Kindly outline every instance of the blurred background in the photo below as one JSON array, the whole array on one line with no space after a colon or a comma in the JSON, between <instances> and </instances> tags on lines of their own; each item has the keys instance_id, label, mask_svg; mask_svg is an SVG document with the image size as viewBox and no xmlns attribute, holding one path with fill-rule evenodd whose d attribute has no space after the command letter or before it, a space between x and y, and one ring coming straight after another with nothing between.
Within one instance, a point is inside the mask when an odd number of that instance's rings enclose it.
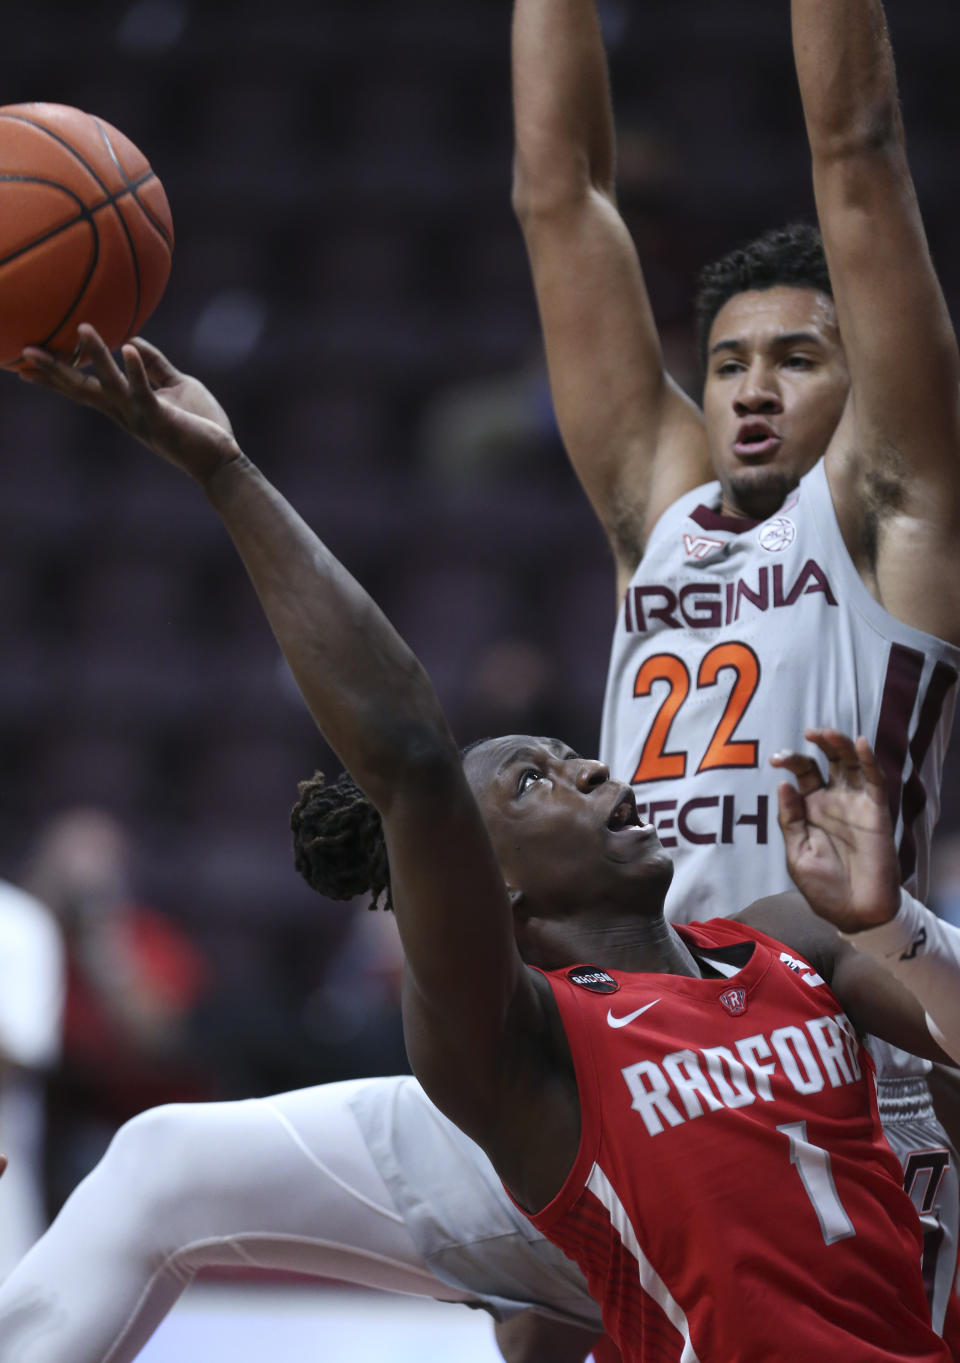
<instances>
[{"instance_id":1,"label":"blurred background","mask_svg":"<svg viewBox=\"0 0 960 1363\"><path fill-rule=\"evenodd\" d=\"M566 461L553 423L523 245L510 210L509 0L272 0L149 0L81 5L50 1L5 12L0 64L2 103L41 99L77 105L114 122L144 150L167 189L177 233L171 284L145 334L218 393L248 451L377 598L426 663L460 740L511 730L561 734L584 752L595 750L614 603L611 561ZM0 633L0 875L38 896L54 916L31 923L30 900L0 900L0 959L17 931L42 936L48 969L30 997L48 1000L8 1058L15 1070L4 1104L22 1134L47 1111L42 1216L54 1212L127 1116L167 1099L233 1097L406 1068L397 1005L399 958L389 918L317 899L293 873L287 819L299 779L335 765L307 716L225 534L197 491L98 419L0 374ZM690 302L699 266L770 225L812 213L808 165L790 52L786 0L602 0L619 126L621 205L638 242L673 373L697 394ZM956 320L960 321L960 253L954 248L960 132L954 0L889 0L911 156L934 256ZM936 902L960 921L960 805L953 752L945 775ZM67 979L62 1031L58 1030L57 978Z\"/></svg>"}]
</instances>

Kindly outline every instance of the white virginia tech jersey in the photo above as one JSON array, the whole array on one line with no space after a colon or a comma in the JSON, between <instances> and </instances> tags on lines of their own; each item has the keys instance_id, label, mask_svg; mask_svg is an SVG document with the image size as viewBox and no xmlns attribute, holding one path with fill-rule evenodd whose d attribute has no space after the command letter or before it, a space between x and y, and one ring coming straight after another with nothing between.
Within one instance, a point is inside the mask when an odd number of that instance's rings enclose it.
<instances>
[{"instance_id":1,"label":"white virginia tech jersey","mask_svg":"<svg viewBox=\"0 0 960 1363\"><path fill-rule=\"evenodd\" d=\"M667 902L667 915L680 922L731 914L761 896L791 888L777 816L776 787L785 774L769 766L770 754L787 747L819 753L802 739L804 728L829 725L871 741L887 778L903 881L925 895L931 832L938 814L941 769L953 712L960 650L894 619L867 591L843 543L821 460L773 517L758 523L725 517L710 508L719 504L720 484L704 485L681 498L659 518L624 600L614 638L603 716L601 755L617 779L632 781L642 818L654 823L676 866Z\"/></svg>"}]
</instances>

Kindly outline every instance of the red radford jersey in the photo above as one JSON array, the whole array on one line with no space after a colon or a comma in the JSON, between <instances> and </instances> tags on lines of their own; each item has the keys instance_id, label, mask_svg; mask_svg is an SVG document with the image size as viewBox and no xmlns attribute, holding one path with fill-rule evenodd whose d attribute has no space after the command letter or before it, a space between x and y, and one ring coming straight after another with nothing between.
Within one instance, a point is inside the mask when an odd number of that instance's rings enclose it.
<instances>
[{"instance_id":1,"label":"red radford jersey","mask_svg":"<svg viewBox=\"0 0 960 1363\"><path fill-rule=\"evenodd\" d=\"M579 1153L560 1193L531 1221L582 1267L626 1363L873 1363L909 1360L949 1363L950 1355L931 1327L921 1272L922 1237L917 1213L902 1187L902 1171L882 1135L875 1099L872 1064L834 994L814 971L779 943L740 922L721 919L677 929L694 953L736 973L727 978L692 978L663 974L624 973L586 966L547 973L569 1042L580 1096L582 1126Z\"/></svg>"}]
</instances>

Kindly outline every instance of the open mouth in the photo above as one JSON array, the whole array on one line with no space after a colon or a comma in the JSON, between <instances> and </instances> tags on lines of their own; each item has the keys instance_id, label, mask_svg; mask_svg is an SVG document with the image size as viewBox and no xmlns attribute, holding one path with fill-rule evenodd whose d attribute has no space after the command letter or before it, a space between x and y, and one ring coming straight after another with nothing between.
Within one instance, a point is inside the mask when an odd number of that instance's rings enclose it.
<instances>
[{"instance_id":1,"label":"open mouth","mask_svg":"<svg viewBox=\"0 0 960 1363\"><path fill-rule=\"evenodd\" d=\"M773 429L764 421L755 420L742 423L738 431L733 451L741 458L748 460L757 460L767 457L775 451L781 443L781 439Z\"/></svg>"},{"instance_id":2,"label":"open mouth","mask_svg":"<svg viewBox=\"0 0 960 1363\"><path fill-rule=\"evenodd\" d=\"M642 826L637 814L636 799L632 790L626 787L610 814L606 824L607 828L614 832L620 832L632 828L637 828Z\"/></svg>"}]
</instances>

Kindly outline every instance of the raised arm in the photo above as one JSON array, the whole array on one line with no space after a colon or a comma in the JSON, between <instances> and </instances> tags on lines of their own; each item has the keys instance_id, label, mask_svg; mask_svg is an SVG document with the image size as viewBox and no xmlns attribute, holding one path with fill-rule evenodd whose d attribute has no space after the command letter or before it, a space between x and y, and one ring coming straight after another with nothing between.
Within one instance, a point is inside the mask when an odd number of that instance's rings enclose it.
<instances>
[{"instance_id":1,"label":"raised arm","mask_svg":"<svg viewBox=\"0 0 960 1363\"><path fill-rule=\"evenodd\" d=\"M786 785L780 789L780 817L791 873L819 917L844 933L861 958L869 958L905 986L922 1006L926 1029L949 1055L960 1065L960 929L942 921L898 884L899 876L883 774L868 744L861 738L854 744L834 731L823 731L816 740L831 763L826 784L813 758L795 753L778 755L773 761L796 775L798 790ZM853 959L848 968L856 973L863 968Z\"/></svg>"},{"instance_id":2,"label":"raised arm","mask_svg":"<svg viewBox=\"0 0 960 1363\"><path fill-rule=\"evenodd\" d=\"M434 690L415 657L363 589L239 449L222 409L200 384L175 370L161 354L142 340L124 347L122 372L91 328L81 331L94 373L83 373L31 349L29 378L109 415L139 440L199 482L233 540L313 716L335 751L382 815L390 862L394 903L408 963L404 1009L413 1066L439 1105L478 1140L503 1121L502 1107L515 1097L519 1059L536 1047L542 1020L539 997L517 953L505 884ZM523 1079L536 1107L537 1078L534 1072Z\"/></svg>"},{"instance_id":3,"label":"raised arm","mask_svg":"<svg viewBox=\"0 0 960 1363\"><path fill-rule=\"evenodd\" d=\"M615 195L615 139L605 56L595 0L515 0L512 47L515 130L514 204L526 240L542 324L555 409L568 454L613 546L620 586L624 588L640 557L646 535L659 514L677 497L710 477L700 413L664 372L661 348L633 241L617 209Z\"/></svg>"},{"instance_id":4,"label":"raised arm","mask_svg":"<svg viewBox=\"0 0 960 1363\"><path fill-rule=\"evenodd\" d=\"M862 575L880 602L898 618L960 643L960 588L955 571L960 553L955 544L960 523L960 424L958 420L958 356L955 336L930 256L907 162L892 54L881 0L791 0L794 52L812 160L815 197L851 379L851 401L827 456L827 470L844 533Z\"/></svg>"},{"instance_id":5,"label":"raised arm","mask_svg":"<svg viewBox=\"0 0 960 1363\"><path fill-rule=\"evenodd\" d=\"M742 918L798 951L825 978L860 1032L876 1035L917 1055L949 1063L944 1034L931 1020L917 996L887 969L843 940L839 932L856 933L891 920L900 905L898 865L883 774L865 739L852 740L834 730L808 730L804 736L818 746L829 763L826 781L812 756L796 752L777 753L770 761L795 775L796 787L785 781L779 788L779 820L785 843L788 870L801 893L776 896L754 903ZM960 982L960 961L951 962L955 988Z\"/></svg>"}]
</instances>

